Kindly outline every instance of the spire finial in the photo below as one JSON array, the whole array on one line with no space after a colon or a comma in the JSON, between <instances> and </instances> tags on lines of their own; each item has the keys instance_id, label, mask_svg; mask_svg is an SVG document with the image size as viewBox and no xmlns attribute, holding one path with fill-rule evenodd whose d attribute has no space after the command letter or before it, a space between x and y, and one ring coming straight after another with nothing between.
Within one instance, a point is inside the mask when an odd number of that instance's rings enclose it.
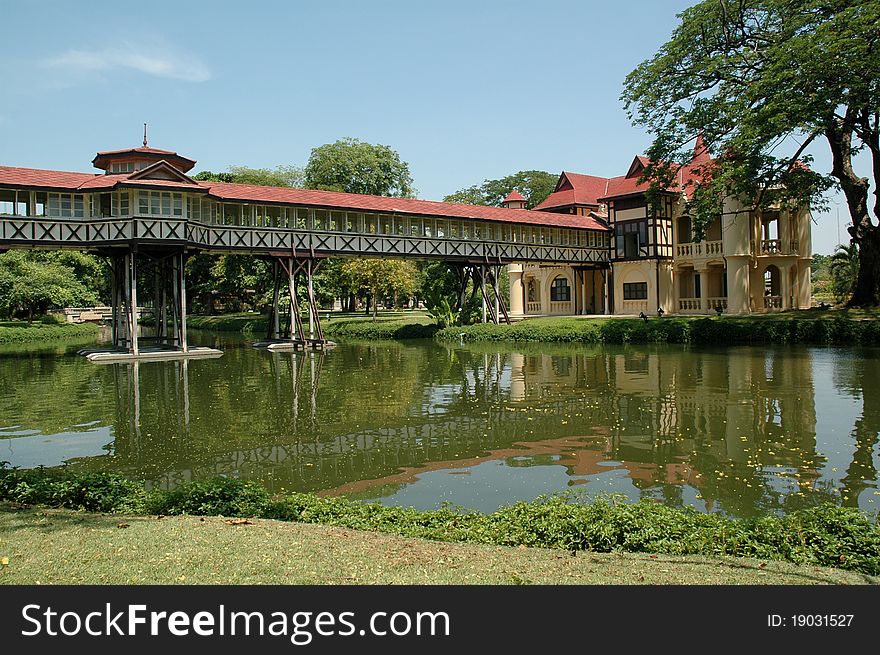
<instances>
[{"instance_id":1,"label":"spire finial","mask_svg":"<svg viewBox=\"0 0 880 655\"><path fill-rule=\"evenodd\" d=\"M143 146L146 148L148 146L147 127L147 123L144 123L144 129Z\"/></svg>"}]
</instances>

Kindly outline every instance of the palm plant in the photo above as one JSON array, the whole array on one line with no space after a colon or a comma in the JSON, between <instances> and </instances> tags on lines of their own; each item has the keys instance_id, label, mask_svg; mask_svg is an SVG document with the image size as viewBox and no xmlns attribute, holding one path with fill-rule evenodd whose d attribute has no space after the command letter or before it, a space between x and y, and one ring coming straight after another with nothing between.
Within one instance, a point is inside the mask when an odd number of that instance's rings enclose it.
<instances>
[{"instance_id":1,"label":"palm plant","mask_svg":"<svg viewBox=\"0 0 880 655\"><path fill-rule=\"evenodd\" d=\"M844 302L852 293L858 278L859 268L859 251L857 243L846 245L839 244L830 259L829 269L831 274L832 284L832 290L838 302Z\"/></svg>"}]
</instances>

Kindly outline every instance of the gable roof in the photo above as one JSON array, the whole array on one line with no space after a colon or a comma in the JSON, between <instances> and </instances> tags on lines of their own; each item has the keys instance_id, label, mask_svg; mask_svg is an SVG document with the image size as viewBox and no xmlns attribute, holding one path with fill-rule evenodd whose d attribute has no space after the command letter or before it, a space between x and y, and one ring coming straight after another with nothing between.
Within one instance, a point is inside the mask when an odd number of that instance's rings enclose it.
<instances>
[{"instance_id":1,"label":"gable roof","mask_svg":"<svg viewBox=\"0 0 880 655\"><path fill-rule=\"evenodd\" d=\"M526 198L517 190L513 189L501 203L518 202L527 202Z\"/></svg>"},{"instance_id":2,"label":"gable roof","mask_svg":"<svg viewBox=\"0 0 880 655\"><path fill-rule=\"evenodd\" d=\"M536 206L534 210L547 210L567 206L584 205L598 208L601 203L599 198L607 192L608 178L562 171L555 190L543 202Z\"/></svg>"}]
</instances>

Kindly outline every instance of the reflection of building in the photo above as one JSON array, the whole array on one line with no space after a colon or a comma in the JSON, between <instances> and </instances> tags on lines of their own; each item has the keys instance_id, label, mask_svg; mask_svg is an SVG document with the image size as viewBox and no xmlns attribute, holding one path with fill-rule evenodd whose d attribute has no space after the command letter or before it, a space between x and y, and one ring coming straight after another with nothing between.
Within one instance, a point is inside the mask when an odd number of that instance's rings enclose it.
<instances>
[{"instance_id":1,"label":"reflection of building","mask_svg":"<svg viewBox=\"0 0 880 655\"><path fill-rule=\"evenodd\" d=\"M722 216L708 227L702 240L694 241L690 219L685 212L685 201L691 187L711 160L702 139L698 139L692 161L681 169L677 183L666 190L656 212L646 200L647 184L638 182L649 160L636 156L625 176L606 178L562 172L554 192L535 209L570 214L605 223L611 229L610 271L585 269L569 265L513 264L508 268L511 282L511 315L631 314L663 312L678 314L694 314L770 312L811 306L811 245L810 212L806 209L799 212L778 211L750 212L732 198L725 202ZM512 194L504 201L507 207L524 207L522 196Z\"/></svg>"}]
</instances>

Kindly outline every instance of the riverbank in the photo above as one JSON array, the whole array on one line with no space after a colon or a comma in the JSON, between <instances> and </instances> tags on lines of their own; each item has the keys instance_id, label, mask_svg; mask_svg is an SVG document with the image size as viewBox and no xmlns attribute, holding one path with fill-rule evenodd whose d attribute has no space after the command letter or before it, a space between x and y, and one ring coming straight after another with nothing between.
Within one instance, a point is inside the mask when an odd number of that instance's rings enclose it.
<instances>
[{"instance_id":1,"label":"riverbank","mask_svg":"<svg viewBox=\"0 0 880 655\"><path fill-rule=\"evenodd\" d=\"M9 343L35 343L61 340L94 338L99 334L100 326L91 323L72 324L47 324L36 322L30 325L25 321L0 321L0 344Z\"/></svg>"},{"instance_id":2,"label":"riverbank","mask_svg":"<svg viewBox=\"0 0 880 655\"><path fill-rule=\"evenodd\" d=\"M768 315L738 316L684 316L642 319L614 317L547 317L526 319L509 325L480 324L440 329L427 313L418 311L383 311L375 320L363 314L322 313L322 325L328 338L366 340L432 338L447 342L549 342L598 344L659 343L706 345L735 344L880 345L880 312L860 310L803 310ZM190 328L224 331L235 331L262 337L266 330L266 316L251 313L215 316L190 316L187 323Z\"/></svg>"},{"instance_id":3,"label":"riverbank","mask_svg":"<svg viewBox=\"0 0 880 655\"><path fill-rule=\"evenodd\" d=\"M435 338L442 341L490 342L495 341L520 342L573 342L597 344L635 344L658 343L707 345L752 344L875 345L880 345L880 321L872 314L816 311L742 317L729 316L703 317L650 317L646 320L629 318L589 318L571 317L527 319L510 325L481 324L446 328L437 332Z\"/></svg>"},{"instance_id":4,"label":"riverbank","mask_svg":"<svg viewBox=\"0 0 880 655\"><path fill-rule=\"evenodd\" d=\"M448 508L425 511L298 493L275 497L256 483L226 478L187 483L172 491L146 491L142 484L115 474L76 474L55 470L21 470L4 468L0 470L0 501L25 506L37 506L102 513L175 516L184 515L253 518L324 525L434 541L491 546L547 548L558 552L639 553L717 558L742 557L840 569L876 576L880 574L880 526L859 511L827 504L778 516L766 516L752 520L739 520L642 501L631 504L604 499L583 503L560 496L513 504L490 514L463 512Z\"/></svg>"},{"instance_id":5,"label":"riverbank","mask_svg":"<svg viewBox=\"0 0 880 655\"><path fill-rule=\"evenodd\" d=\"M45 509L16 510L0 504L0 557L8 558L8 564L0 567L0 584L593 584L694 584L717 585L750 584L877 584L880 579L839 569L740 558L592 553L565 553L557 550L448 543L321 525L259 519L237 522L218 517L166 516L127 516Z\"/></svg>"}]
</instances>

